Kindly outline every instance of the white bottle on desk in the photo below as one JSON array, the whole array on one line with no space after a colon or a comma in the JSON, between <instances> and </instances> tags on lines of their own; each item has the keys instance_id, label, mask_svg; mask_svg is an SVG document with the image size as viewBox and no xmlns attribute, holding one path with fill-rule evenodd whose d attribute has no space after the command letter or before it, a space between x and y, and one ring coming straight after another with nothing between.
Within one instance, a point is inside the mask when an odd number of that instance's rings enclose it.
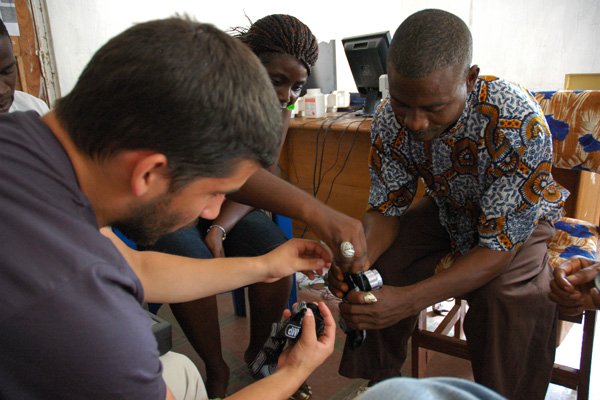
<instances>
[{"instance_id":1,"label":"white bottle on desk","mask_svg":"<svg viewBox=\"0 0 600 400\"><path fill-rule=\"evenodd\" d=\"M305 113L305 117L312 118L321 118L325 116L326 105L324 96L321 92L321 90L317 88L318 89L307 89L307 93L304 97L305 108L304 109Z\"/></svg>"}]
</instances>

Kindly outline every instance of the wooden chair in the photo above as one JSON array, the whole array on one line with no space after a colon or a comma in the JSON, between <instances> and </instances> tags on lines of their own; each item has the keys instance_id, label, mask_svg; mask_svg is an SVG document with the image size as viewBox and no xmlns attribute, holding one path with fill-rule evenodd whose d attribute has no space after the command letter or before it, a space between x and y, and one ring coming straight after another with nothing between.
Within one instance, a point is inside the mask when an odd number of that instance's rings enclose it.
<instances>
[{"instance_id":1,"label":"wooden chair","mask_svg":"<svg viewBox=\"0 0 600 400\"><path fill-rule=\"evenodd\" d=\"M542 107L553 136L553 167L581 171L589 171L600 175L600 91L555 91L534 93L535 97ZM469 360L469 355L463 335L462 324L467 308L466 300L456 299L455 304L434 331L427 329L427 311L422 311L412 339L412 377L423 377L430 350ZM571 218L563 218L556 224L557 232L549 244L550 263L554 268L573 255L583 255L590 258L596 258L598 245L598 226L593 223ZM550 382L576 390L578 400L589 398L589 389L593 343L597 311L593 310L576 317L560 315L560 320L578 323L583 323L583 332L580 363L578 369L555 363ZM569 198L572 203L577 199ZM447 258L439 263L448 262ZM596 207L598 202L596 197L595 202Z\"/></svg>"}]
</instances>

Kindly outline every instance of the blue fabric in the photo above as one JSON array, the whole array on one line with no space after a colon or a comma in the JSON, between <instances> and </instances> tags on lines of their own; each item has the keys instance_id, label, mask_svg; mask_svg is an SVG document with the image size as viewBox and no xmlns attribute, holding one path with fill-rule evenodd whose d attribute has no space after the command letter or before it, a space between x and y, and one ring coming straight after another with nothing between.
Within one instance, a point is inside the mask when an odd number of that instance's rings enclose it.
<instances>
[{"instance_id":1,"label":"blue fabric","mask_svg":"<svg viewBox=\"0 0 600 400\"><path fill-rule=\"evenodd\" d=\"M236 224L234 228L227 234L227 238L224 242L224 249L227 257L249 257L265 254L287 241L287 237L275 224L269 217L259 210L254 210ZM171 233L162 237L153 245L146 247L145 249L194 258L205 259L213 258L211 252L203 241L206 231L213 221L203 219L198 222L197 226Z\"/></svg>"},{"instance_id":2,"label":"blue fabric","mask_svg":"<svg viewBox=\"0 0 600 400\"><path fill-rule=\"evenodd\" d=\"M600 150L600 142L591 134L587 134L583 136L578 140L581 145L586 152L591 152Z\"/></svg>"},{"instance_id":3,"label":"blue fabric","mask_svg":"<svg viewBox=\"0 0 600 400\"><path fill-rule=\"evenodd\" d=\"M399 377L386 380L375 385L358 398L358 400L402 400L406 399L417 400L445 400L449 399L458 400L505 400L505 398L488 388L479 384L468 380L450 377L439 377L418 379L412 378Z\"/></svg>"},{"instance_id":4,"label":"blue fabric","mask_svg":"<svg viewBox=\"0 0 600 400\"><path fill-rule=\"evenodd\" d=\"M572 236L580 238L587 238L595 235L585 226L580 224L569 223L562 221L557 221L555 224L555 228L565 232Z\"/></svg>"},{"instance_id":5,"label":"blue fabric","mask_svg":"<svg viewBox=\"0 0 600 400\"><path fill-rule=\"evenodd\" d=\"M561 141L565 139L569 132L569 125L563 121L554 119L552 114L548 114L550 115L545 115L546 120L552 134L553 139Z\"/></svg>"},{"instance_id":6,"label":"blue fabric","mask_svg":"<svg viewBox=\"0 0 600 400\"><path fill-rule=\"evenodd\" d=\"M573 256L584 256L582 257L594 259L595 257L595 252L591 252L574 245L571 245L566 248L561 254L561 258L567 259Z\"/></svg>"}]
</instances>

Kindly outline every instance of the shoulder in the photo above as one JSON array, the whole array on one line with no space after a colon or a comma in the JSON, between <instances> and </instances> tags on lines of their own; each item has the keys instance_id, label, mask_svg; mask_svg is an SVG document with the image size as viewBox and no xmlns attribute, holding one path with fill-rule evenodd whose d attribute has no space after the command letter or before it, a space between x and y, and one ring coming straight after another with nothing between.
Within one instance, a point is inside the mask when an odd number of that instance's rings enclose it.
<instances>
[{"instance_id":1,"label":"shoulder","mask_svg":"<svg viewBox=\"0 0 600 400\"><path fill-rule=\"evenodd\" d=\"M513 115L517 117L521 114L526 114L532 112L539 113L539 106L531 92L519 84L493 76L481 76L478 80L474 91L477 96L477 104L484 107L489 106L498 110L500 116L505 117Z\"/></svg>"},{"instance_id":2,"label":"shoulder","mask_svg":"<svg viewBox=\"0 0 600 400\"><path fill-rule=\"evenodd\" d=\"M9 112L22 111L35 111L39 114L42 115L48 112L49 109L46 103L40 99L27 93L20 91L16 90L14 94L14 100Z\"/></svg>"}]
</instances>

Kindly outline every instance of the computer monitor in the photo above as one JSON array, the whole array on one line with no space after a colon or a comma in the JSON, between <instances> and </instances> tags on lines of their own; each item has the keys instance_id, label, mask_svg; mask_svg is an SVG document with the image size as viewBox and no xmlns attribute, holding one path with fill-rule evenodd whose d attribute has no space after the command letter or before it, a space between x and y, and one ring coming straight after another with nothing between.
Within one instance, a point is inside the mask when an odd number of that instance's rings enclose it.
<instances>
[{"instance_id":1,"label":"computer monitor","mask_svg":"<svg viewBox=\"0 0 600 400\"><path fill-rule=\"evenodd\" d=\"M381 94L379 90L379 77L387 72L386 65L388 52L391 40L389 31L386 31L367 35L351 37L342 39L342 43L358 90L362 97L366 97L362 115L372 115L377 105L381 99Z\"/></svg>"},{"instance_id":2,"label":"computer monitor","mask_svg":"<svg viewBox=\"0 0 600 400\"><path fill-rule=\"evenodd\" d=\"M331 40L330 42L321 42L318 44L319 50L319 56L316 63L313 67L311 73L302 89L301 96L305 95L308 89L317 88L321 89L321 93L328 94L338 89L337 88L335 46L335 40Z\"/></svg>"}]
</instances>

